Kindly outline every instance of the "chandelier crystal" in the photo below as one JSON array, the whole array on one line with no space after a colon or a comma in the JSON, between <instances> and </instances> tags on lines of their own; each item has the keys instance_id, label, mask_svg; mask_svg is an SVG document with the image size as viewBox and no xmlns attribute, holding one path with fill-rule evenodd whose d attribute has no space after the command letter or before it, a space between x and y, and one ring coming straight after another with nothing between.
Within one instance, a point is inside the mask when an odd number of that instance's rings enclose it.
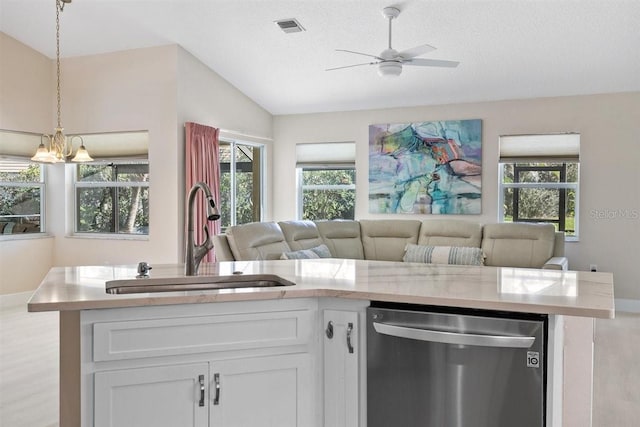
<instances>
[{"instance_id":1,"label":"chandelier crystal","mask_svg":"<svg viewBox=\"0 0 640 427\"><path fill-rule=\"evenodd\" d=\"M82 141L76 155L70 160L74 162L88 162L93 161L86 149L81 136L74 136L69 139L64 135L61 123L61 96L60 83L61 79L60 64L60 21L59 17L64 8L65 4L69 3L73 0L56 0L56 66L57 84L56 88L57 98L57 126L53 135L49 135L45 134L41 136L41 141L34 156L30 160L42 163L62 163L67 161L73 153L73 139L77 137ZM46 139L49 144L44 144Z\"/></svg>"}]
</instances>

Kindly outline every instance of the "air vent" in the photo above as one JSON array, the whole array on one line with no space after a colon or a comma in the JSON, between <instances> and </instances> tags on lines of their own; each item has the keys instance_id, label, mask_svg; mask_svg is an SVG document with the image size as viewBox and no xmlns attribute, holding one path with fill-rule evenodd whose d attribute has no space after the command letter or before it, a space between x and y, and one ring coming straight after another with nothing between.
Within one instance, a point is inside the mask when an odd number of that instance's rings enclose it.
<instances>
[{"instance_id":1,"label":"air vent","mask_svg":"<svg viewBox=\"0 0 640 427\"><path fill-rule=\"evenodd\" d=\"M288 33L301 32L305 30L300 24L297 20L292 18L293 19L286 19L275 21L275 24L281 28L283 32Z\"/></svg>"}]
</instances>

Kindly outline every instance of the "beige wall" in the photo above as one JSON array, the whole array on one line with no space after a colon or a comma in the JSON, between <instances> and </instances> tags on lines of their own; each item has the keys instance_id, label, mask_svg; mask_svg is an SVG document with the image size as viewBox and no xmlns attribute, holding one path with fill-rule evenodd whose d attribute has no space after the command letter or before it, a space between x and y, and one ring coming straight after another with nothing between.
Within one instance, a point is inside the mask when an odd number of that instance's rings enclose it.
<instances>
[{"instance_id":1,"label":"beige wall","mask_svg":"<svg viewBox=\"0 0 640 427\"><path fill-rule=\"evenodd\" d=\"M271 150L271 144L269 140L272 136L272 115L225 80L184 49L178 47L178 137L184 147L184 122L193 122L226 130L234 133L259 137L259 142L264 143L266 147L266 155L268 160L267 173L270 174L271 168L269 162ZM179 153L180 166L184 164L184 148ZM180 192L181 196L180 200L185 200L185 189L181 187ZM252 143L251 138L237 136L237 140L248 140ZM270 181L270 177L266 176L267 186ZM181 211L181 219L185 212ZM267 205L267 217L269 207Z\"/></svg>"},{"instance_id":2,"label":"beige wall","mask_svg":"<svg viewBox=\"0 0 640 427\"><path fill-rule=\"evenodd\" d=\"M49 59L14 39L0 32L0 129L17 130L39 133L51 130L55 111L52 107L54 101L53 62ZM21 240L0 241L0 294L14 293L35 288L40 282L52 264L53 238L36 239L26 238Z\"/></svg>"},{"instance_id":3,"label":"beige wall","mask_svg":"<svg viewBox=\"0 0 640 427\"><path fill-rule=\"evenodd\" d=\"M274 156L274 187L279 189L273 195L273 220L284 220L294 218L296 213L295 195L295 143L355 140L357 177L356 218L397 217L401 215L373 215L368 213L368 125L378 123L399 123L417 121L457 119L483 119L483 181L482 214L464 218L486 222L496 222L498 214L498 166L498 135L535 133L576 132L581 133L580 196L580 242L566 244L571 269L587 270L590 264L597 264L600 271L614 272L616 298L640 300L640 284L634 269L634 261L640 251L640 175L640 93L633 93L537 99L362 111L279 116L274 117L274 138L276 142ZM618 212L629 213L633 218L619 216Z\"/></svg>"},{"instance_id":4,"label":"beige wall","mask_svg":"<svg viewBox=\"0 0 640 427\"><path fill-rule=\"evenodd\" d=\"M192 121L267 137L271 136L272 116L181 48L174 45L168 46L62 59L62 120L66 134L134 130L149 130L150 192L150 227L148 240L119 240L70 237L69 232L73 227L73 190L68 184L72 165L47 165L47 204L48 230L54 237L0 242L2 254L0 294L35 289L50 266L77 265L133 264L143 260L152 263L180 263L183 254L184 166L184 121ZM18 115L2 122L3 128L51 133L54 124L55 76L51 60L3 35L2 56L2 111L15 100L26 105ZM32 67L46 71L34 76L23 71L24 57L40 61ZM29 109L41 110L44 120L29 120ZM25 269L37 258L42 264L25 274ZM12 90L13 79L19 81L20 90ZM7 73L5 64L15 64ZM6 38L11 47L4 50ZM33 98L29 102L21 98Z\"/></svg>"},{"instance_id":5,"label":"beige wall","mask_svg":"<svg viewBox=\"0 0 640 427\"><path fill-rule=\"evenodd\" d=\"M582 134L580 216L580 242L566 244L572 269L588 269L590 264L597 264L601 271L614 271L617 297L640 300L640 287L632 269L633 256L640 251L640 218L623 218L618 212L640 213L640 179L637 169L640 159L638 148L640 93L615 94L378 110L273 117L179 46L166 46L63 60L63 104L62 119L68 133L149 129L151 176L151 223L149 240L141 241L83 239L66 237L72 205L61 166L49 166L47 212L55 239L34 239L0 242L0 251L4 260L0 267L0 294L34 289L49 265L136 263L143 259L152 263L173 263L181 261L182 255L184 121L192 121L252 135L273 138L276 142L268 145L267 207L265 219L292 219L295 211L295 143L356 140L358 185L356 214L358 218L375 217L368 213L368 124L376 123L478 118L483 120L483 214L473 217L483 222L497 221L497 141L500 134L537 133L573 131ZM55 121L55 75L52 61L0 32L0 96L0 128L50 133ZM24 272L34 259L38 259L44 267Z\"/></svg>"},{"instance_id":6,"label":"beige wall","mask_svg":"<svg viewBox=\"0 0 640 427\"><path fill-rule=\"evenodd\" d=\"M54 165L49 166L52 174L47 196L50 203L48 214L54 221L49 229L55 236L54 265L133 264L143 260L152 263L175 263L179 252L176 202L179 176L177 163L178 143L175 133L176 114L176 94L177 46L159 47L63 59L62 64L63 83L62 88L63 99L62 120L66 133L87 133L135 130L149 130L150 191L150 224L148 240L118 240L68 237L73 228L73 191L68 185L65 198L65 168ZM74 165L66 165L67 175Z\"/></svg>"},{"instance_id":7,"label":"beige wall","mask_svg":"<svg viewBox=\"0 0 640 427\"><path fill-rule=\"evenodd\" d=\"M52 264L53 244L53 238L44 238L26 239L7 241L0 241L0 295L22 292L34 289L38 286L49 270Z\"/></svg>"},{"instance_id":8,"label":"beige wall","mask_svg":"<svg viewBox=\"0 0 640 427\"><path fill-rule=\"evenodd\" d=\"M53 61L43 55L5 34L0 31L0 129L23 131L38 133L46 132L53 124L55 109L51 108L55 100L54 65Z\"/></svg>"}]
</instances>

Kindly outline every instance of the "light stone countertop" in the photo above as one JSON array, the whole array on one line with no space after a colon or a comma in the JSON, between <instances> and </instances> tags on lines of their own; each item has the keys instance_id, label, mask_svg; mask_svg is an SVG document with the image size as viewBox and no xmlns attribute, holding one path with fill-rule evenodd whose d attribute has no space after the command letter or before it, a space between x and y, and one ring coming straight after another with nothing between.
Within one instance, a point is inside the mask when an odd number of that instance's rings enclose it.
<instances>
[{"instance_id":1,"label":"light stone countertop","mask_svg":"<svg viewBox=\"0 0 640 427\"><path fill-rule=\"evenodd\" d=\"M312 297L329 297L509 311L566 315L599 318L614 318L613 277L612 273L600 273L495 267L459 266L420 264L396 262L335 259L309 260L242 261L201 264L199 276L232 275L234 271L244 274L273 274L296 284L294 286L125 294L107 294L104 282L112 280L135 279L136 265L107 266L56 267L51 269L28 303L28 311L72 311L76 310L143 306ZM152 278L184 277L182 265L154 265L150 273Z\"/></svg>"}]
</instances>

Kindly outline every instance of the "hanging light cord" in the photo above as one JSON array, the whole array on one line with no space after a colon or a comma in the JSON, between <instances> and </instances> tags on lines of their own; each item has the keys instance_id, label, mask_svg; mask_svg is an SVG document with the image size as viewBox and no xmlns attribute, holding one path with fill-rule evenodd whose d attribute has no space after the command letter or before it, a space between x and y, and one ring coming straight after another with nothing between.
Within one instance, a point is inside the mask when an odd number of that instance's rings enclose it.
<instances>
[{"instance_id":1,"label":"hanging light cord","mask_svg":"<svg viewBox=\"0 0 640 427\"><path fill-rule=\"evenodd\" d=\"M65 162L67 158L71 156L73 151L73 145L71 141L67 144L67 139L63 132L61 121L61 72L60 49L60 14L64 9L65 4L69 3L73 0L56 0L56 74L57 80L56 84L57 106L57 126L53 135L42 135L49 140L49 149L46 148L42 139L36 153L32 158L33 161L48 163L52 163ZM93 160L86 151L81 137L77 136L81 141L81 145L75 157L71 160L75 162L84 162Z\"/></svg>"},{"instance_id":2,"label":"hanging light cord","mask_svg":"<svg viewBox=\"0 0 640 427\"><path fill-rule=\"evenodd\" d=\"M60 23L59 16L64 7L64 3L60 0L56 0L56 54L57 89L57 127L60 128L61 126L61 105L60 74Z\"/></svg>"}]
</instances>

